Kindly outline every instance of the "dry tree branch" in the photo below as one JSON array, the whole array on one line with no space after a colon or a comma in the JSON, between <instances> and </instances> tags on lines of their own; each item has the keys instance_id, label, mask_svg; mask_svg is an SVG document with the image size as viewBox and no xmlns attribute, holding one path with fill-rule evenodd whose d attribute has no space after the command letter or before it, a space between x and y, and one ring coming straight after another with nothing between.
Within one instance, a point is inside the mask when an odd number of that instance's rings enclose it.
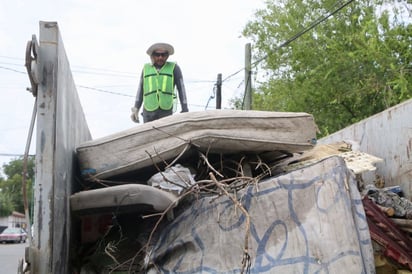
<instances>
[{"instance_id":1,"label":"dry tree branch","mask_svg":"<svg viewBox=\"0 0 412 274\"><path fill-rule=\"evenodd\" d=\"M167 182L178 187L181 187L185 189L187 189L183 187L183 186L176 183L168 179L161 170L157 164L158 163L155 163L151 154L147 151L145 151L151 159L153 164L156 168L158 172L159 173L160 173L163 179ZM176 175L181 179L183 183L186 183L184 179L178 174L175 172ZM162 159L162 161L166 164L168 163ZM159 154L158 157L160 157Z\"/></svg>"},{"instance_id":2,"label":"dry tree branch","mask_svg":"<svg viewBox=\"0 0 412 274\"><path fill-rule=\"evenodd\" d=\"M243 274L246 268L247 271L250 267L251 261L250 256L248 251L249 249L248 245L249 241L250 229L250 217L248 213L244 207L243 207L239 201L232 197L229 193L220 182L216 180L216 178L213 173L210 172L209 174L212 180L213 181L214 181L216 185L226 196L230 198L233 203L240 209L245 216L246 218L246 230L244 242L244 247L242 261L242 266L241 273Z\"/></svg>"},{"instance_id":3,"label":"dry tree branch","mask_svg":"<svg viewBox=\"0 0 412 274\"><path fill-rule=\"evenodd\" d=\"M155 162L152 156L147 150L145 151L151 159L153 165L154 165L165 181L179 187L181 187L185 189L190 186L182 176L175 171L172 166L177 161L178 161L181 156L183 156L186 151L190 148L192 144L189 141L187 144L175 159L170 163L169 163L164 159L160 156L160 154L156 151L156 147L152 149L156 152L156 156L160 158L165 165L165 169L170 168L175 174L175 175L179 177L182 182L187 186L185 187L174 182L169 180L168 179L163 173Z\"/></svg>"},{"instance_id":4,"label":"dry tree branch","mask_svg":"<svg viewBox=\"0 0 412 274\"><path fill-rule=\"evenodd\" d=\"M118 266L119 264L119 263L115 257L115 256L111 254L114 253L115 253L117 248L115 244L112 243L114 242L109 242L105 247L104 251L106 255L108 255Z\"/></svg>"},{"instance_id":5,"label":"dry tree branch","mask_svg":"<svg viewBox=\"0 0 412 274\"><path fill-rule=\"evenodd\" d=\"M142 184L145 182L139 181L116 181L112 180L100 179L94 176L90 176L87 178L83 180L90 183L95 183L100 185L104 187L109 187L113 185L120 185L134 183ZM83 189L88 189L92 188L90 186L86 186L83 184L82 183Z\"/></svg>"},{"instance_id":6,"label":"dry tree branch","mask_svg":"<svg viewBox=\"0 0 412 274\"><path fill-rule=\"evenodd\" d=\"M183 156L186 151L190 148L191 144L189 143L188 143L179 154L180 155L176 156L174 160L170 163L169 163L164 159L162 158L160 153L157 151L155 147L153 147L153 149L157 157L164 163L166 169L167 168L171 166L182 156ZM149 156L151 159L153 164L155 164L153 158L150 153L146 150L145 151Z\"/></svg>"},{"instance_id":7,"label":"dry tree branch","mask_svg":"<svg viewBox=\"0 0 412 274\"><path fill-rule=\"evenodd\" d=\"M121 226L119 224L115 225L112 225L104 234L101 239L97 243L96 251L101 249L103 250L105 254L111 258L115 264L119 265L119 263L116 258L113 254L117 251L117 245L119 245L122 240L123 236L122 230ZM105 239L117 225L118 229L120 235L118 240L109 241L106 243ZM115 269L118 266L114 266ZM114 217L116 216L113 213Z\"/></svg>"},{"instance_id":8,"label":"dry tree branch","mask_svg":"<svg viewBox=\"0 0 412 274\"><path fill-rule=\"evenodd\" d=\"M217 197L224 195L229 197L235 206L235 208L240 210L245 215L246 219L245 223L246 229L244 243L242 262L242 268L241 273L248 273L251 263L251 258L249 252L250 224L250 216L247 211L242 205L239 199L229 193L229 191L235 192L252 183L257 184L260 179L270 173L270 169L258 156L258 164L256 168L260 168L264 171L258 177L251 177L245 176L242 164L246 157L242 157L239 162L234 161L234 163L239 165L235 174L242 176L230 178L217 181L215 174L223 178L225 177L215 169L210 163L206 155L199 151L200 157L212 172L209 172L209 176L212 180L202 180L198 181L193 185L187 188L185 188L183 193L177 197L176 201L172 203L162 212L154 214L142 216L142 218L159 217L152 229L147 239L147 241L136 253L133 257L125 261L120 264L114 259L118 264L116 268L129 264L129 273L135 265L137 258L143 254L150 260L150 251L153 238L161 223L169 211L188 195L196 193L211 193L217 195ZM170 164L162 159L166 166L170 166L180 158L190 147L189 141L188 143L176 159ZM162 175L165 181L172 183L160 170L159 166L155 162L151 154L146 151L146 152L152 160L153 164ZM114 250L108 245L105 249L106 254L112 258L110 251ZM225 165L221 160L221 166ZM267 167L266 171L263 167ZM185 181L179 176L183 182ZM160 159L162 158L158 155L157 155Z\"/></svg>"},{"instance_id":9,"label":"dry tree branch","mask_svg":"<svg viewBox=\"0 0 412 274\"><path fill-rule=\"evenodd\" d=\"M225 177L215 169L213 167L209 162L207 158L203 153L199 152L200 156L212 171L213 171L218 175L223 178Z\"/></svg>"},{"instance_id":10,"label":"dry tree branch","mask_svg":"<svg viewBox=\"0 0 412 274\"><path fill-rule=\"evenodd\" d=\"M93 175L91 175L84 179L86 182L95 183L102 185L103 187L107 187L110 185L105 184L105 181L100 179Z\"/></svg>"},{"instance_id":11,"label":"dry tree branch","mask_svg":"<svg viewBox=\"0 0 412 274\"><path fill-rule=\"evenodd\" d=\"M177 172L175 170L173 167L170 167L170 168L175 175L186 185L186 188L181 185L177 184L179 186L184 188L185 189L190 187L192 185L186 181L188 180L186 180ZM189 179L190 182L190 179L188 178L186 179Z\"/></svg>"},{"instance_id":12,"label":"dry tree branch","mask_svg":"<svg viewBox=\"0 0 412 274\"><path fill-rule=\"evenodd\" d=\"M238 165L238 169L240 172L241 176L244 176L244 172L242 162L243 162L245 158L244 154L239 161Z\"/></svg>"},{"instance_id":13,"label":"dry tree branch","mask_svg":"<svg viewBox=\"0 0 412 274\"><path fill-rule=\"evenodd\" d=\"M158 229L161 223L165 218L170 210L178 203L186 197L191 194L197 193L201 191L203 192L207 191L210 192L210 187L215 186L220 190L220 197L222 194L229 197L233 202L242 212L246 217L246 229L245 244L242 262L243 266L243 269L241 273L245 273L245 269L247 269L250 265L250 256L248 252L248 245L250 230L250 218L247 212L240 203L231 196L225 188L223 184L230 188L230 185L225 185L236 180L242 179L242 177L227 179L217 182L216 177L210 172L212 180L205 180L197 181L195 185L192 186L179 196L176 201L170 204L163 212L142 216L143 219L154 217L159 217L151 231L146 242L136 253L133 257L118 265L116 268L118 268L123 265L129 264L129 274L137 258L142 254L150 254L150 245L152 241L154 234ZM243 179L250 180L250 177L244 177Z\"/></svg>"},{"instance_id":14,"label":"dry tree branch","mask_svg":"<svg viewBox=\"0 0 412 274\"><path fill-rule=\"evenodd\" d=\"M180 154L179 152L179 155L175 157L175 158L171 163L166 166L166 168L171 166L183 156L186 151L188 151L191 146L191 143L188 143L184 148Z\"/></svg>"},{"instance_id":15,"label":"dry tree branch","mask_svg":"<svg viewBox=\"0 0 412 274\"><path fill-rule=\"evenodd\" d=\"M190 140L186 140L180 137L169 133L163 130L162 130L159 128L153 126L152 128L161 132L169 136L169 137L173 137L178 139L188 144L195 145L193 146L199 147L200 147L200 146L194 143Z\"/></svg>"},{"instance_id":16,"label":"dry tree branch","mask_svg":"<svg viewBox=\"0 0 412 274\"><path fill-rule=\"evenodd\" d=\"M263 169L263 173L267 173L267 174L271 175L271 170L269 166L263 161L262 161L261 157L257 154L256 155L257 160L258 158L258 162L252 162L252 163L256 164L255 170L256 170L262 166L263 166L262 169Z\"/></svg>"},{"instance_id":17,"label":"dry tree branch","mask_svg":"<svg viewBox=\"0 0 412 274\"><path fill-rule=\"evenodd\" d=\"M197 183L196 185L192 185L189 189L182 193L177 199L177 200L170 204L164 211L159 213L142 216L143 220L150 217L159 216L159 218L156 222L149 236L145 245L130 259L127 261L130 261L132 266L136 258L137 258L144 250L145 254L149 254L150 244L152 240L154 234L158 228L160 224L164 219L168 212L173 209L176 205L177 204L187 196L194 193L198 191L198 188L196 188ZM216 183L212 182L207 184L203 187L208 187L213 184L213 185Z\"/></svg>"}]
</instances>

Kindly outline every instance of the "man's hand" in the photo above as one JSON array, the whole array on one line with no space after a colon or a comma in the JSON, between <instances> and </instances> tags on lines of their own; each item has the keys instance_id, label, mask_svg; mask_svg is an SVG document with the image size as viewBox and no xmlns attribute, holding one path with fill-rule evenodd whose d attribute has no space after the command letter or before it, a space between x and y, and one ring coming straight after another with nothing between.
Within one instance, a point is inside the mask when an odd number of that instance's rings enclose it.
<instances>
[{"instance_id":1,"label":"man's hand","mask_svg":"<svg viewBox=\"0 0 412 274\"><path fill-rule=\"evenodd\" d=\"M138 123L139 123L139 118L138 109L136 107L132 107L131 110L132 111L131 118L133 122Z\"/></svg>"}]
</instances>

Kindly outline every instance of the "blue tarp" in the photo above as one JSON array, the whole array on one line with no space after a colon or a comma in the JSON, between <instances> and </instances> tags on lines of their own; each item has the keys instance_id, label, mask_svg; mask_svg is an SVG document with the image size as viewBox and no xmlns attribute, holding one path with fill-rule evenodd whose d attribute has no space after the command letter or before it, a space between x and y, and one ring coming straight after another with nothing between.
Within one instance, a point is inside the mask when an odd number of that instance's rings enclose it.
<instances>
[{"instance_id":1,"label":"blue tarp","mask_svg":"<svg viewBox=\"0 0 412 274\"><path fill-rule=\"evenodd\" d=\"M281 176L269 178L256 184L252 184L236 194L236 198L247 212L248 218L225 194L219 197L211 196L196 199L187 207L162 231L149 256L149 273L241 273L245 247L245 237L248 236L247 245L247 253L250 257L250 273L375 273L372 244L361 199L353 172L349 170L341 157L332 156L305 167L290 172ZM249 220L251 229L246 229Z\"/></svg>"}]
</instances>

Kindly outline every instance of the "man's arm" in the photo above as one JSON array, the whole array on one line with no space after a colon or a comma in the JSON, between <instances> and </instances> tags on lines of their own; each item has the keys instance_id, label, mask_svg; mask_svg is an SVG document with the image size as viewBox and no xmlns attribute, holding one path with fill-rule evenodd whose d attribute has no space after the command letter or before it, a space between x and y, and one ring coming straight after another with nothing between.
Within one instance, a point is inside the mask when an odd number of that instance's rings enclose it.
<instances>
[{"instance_id":1,"label":"man's arm","mask_svg":"<svg viewBox=\"0 0 412 274\"><path fill-rule=\"evenodd\" d=\"M182 112L188 112L188 107L186 93L183 77L180 67L176 64L174 70L174 74L175 84L177 88L178 92L179 99L181 104Z\"/></svg>"},{"instance_id":2,"label":"man's arm","mask_svg":"<svg viewBox=\"0 0 412 274\"><path fill-rule=\"evenodd\" d=\"M133 122L138 123L139 123L139 110L143 102L143 70L140 77L140 82L138 87L136 96L135 101L134 107L132 107L131 112L132 110L131 118Z\"/></svg>"},{"instance_id":3,"label":"man's arm","mask_svg":"<svg viewBox=\"0 0 412 274\"><path fill-rule=\"evenodd\" d=\"M140 77L140 79L136 95L134 107L135 107L139 110L142 105L143 101L143 70Z\"/></svg>"}]
</instances>

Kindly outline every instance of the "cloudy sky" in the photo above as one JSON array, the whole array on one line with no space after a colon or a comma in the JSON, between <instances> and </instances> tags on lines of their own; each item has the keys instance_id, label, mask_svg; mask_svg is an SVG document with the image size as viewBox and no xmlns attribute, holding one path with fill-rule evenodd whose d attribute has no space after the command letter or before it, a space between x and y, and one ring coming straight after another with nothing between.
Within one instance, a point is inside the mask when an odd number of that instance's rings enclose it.
<instances>
[{"instance_id":1,"label":"cloudy sky","mask_svg":"<svg viewBox=\"0 0 412 274\"><path fill-rule=\"evenodd\" d=\"M208 100L213 94L213 89L219 72L226 81L222 84L222 107L229 107L228 100L243 93L244 87L244 58L245 46L249 41L241 36L241 32L248 21L253 20L255 11L264 7L264 0L180 0L176 1L164 0L152 1L114 0L0 0L0 105L0 167L25 151L34 102L34 98L26 89L30 85L24 65L26 43L34 33L39 40L39 21L54 21L58 23L75 82L93 139L136 126L130 119L130 109L133 105L142 65L150 60L145 51L154 42L169 42L175 47L175 54L170 57L169 61L177 61L182 70L186 85L189 107L189 112L215 108L215 99ZM35 154L35 139L29 153Z\"/></svg>"}]
</instances>

